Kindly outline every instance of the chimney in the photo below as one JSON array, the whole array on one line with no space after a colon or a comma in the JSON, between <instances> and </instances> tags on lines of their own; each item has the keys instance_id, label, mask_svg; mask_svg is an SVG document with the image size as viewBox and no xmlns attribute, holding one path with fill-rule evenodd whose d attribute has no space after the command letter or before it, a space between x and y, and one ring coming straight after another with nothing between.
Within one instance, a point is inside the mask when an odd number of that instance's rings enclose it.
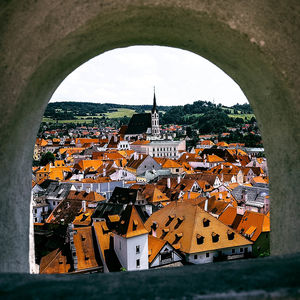
<instances>
[{"instance_id":1,"label":"chimney","mask_svg":"<svg viewBox=\"0 0 300 300\"><path fill-rule=\"evenodd\" d=\"M91 191L90 187L87 187L86 189L86 193L90 193Z\"/></svg>"},{"instance_id":2,"label":"chimney","mask_svg":"<svg viewBox=\"0 0 300 300\"><path fill-rule=\"evenodd\" d=\"M169 176L167 179L167 188L170 189L171 185L171 180Z\"/></svg>"},{"instance_id":3,"label":"chimney","mask_svg":"<svg viewBox=\"0 0 300 300\"><path fill-rule=\"evenodd\" d=\"M180 174L177 178L177 183L178 185L181 181L181 179Z\"/></svg>"},{"instance_id":4,"label":"chimney","mask_svg":"<svg viewBox=\"0 0 300 300\"><path fill-rule=\"evenodd\" d=\"M205 202L204 209L207 213L208 210L208 198L206 198Z\"/></svg>"},{"instance_id":5,"label":"chimney","mask_svg":"<svg viewBox=\"0 0 300 300\"><path fill-rule=\"evenodd\" d=\"M221 163L220 168L223 169L223 164L222 165Z\"/></svg>"},{"instance_id":6,"label":"chimney","mask_svg":"<svg viewBox=\"0 0 300 300\"><path fill-rule=\"evenodd\" d=\"M188 199L190 199L190 191L188 191Z\"/></svg>"},{"instance_id":7,"label":"chimney","mask_svg":"<svg viewBox=\"0 0 300 300\"><path fill-rule=\"evenodd\" d=\"M104 168L103 171L103 177L106 177L106 168Z\"/></svg>"},{"instance_id":8,"label":"chimney","mask_svg":"<svg viewBox=\"0 0 300 300\"><path fill-rule=\"evenodd\" d=\"M222 193L219 193L219 200L223 199L222 198Z\"/></svg>"},{"instance_id":9,"label":"chimney","mask_svg":"<svg viewBox=\"0 0 300 300\"><path fill-rule=\"evenodd\" d=\"M82 202L82 211L85 212L86 212L86 202L84 199Z\"/></svg>"}]
</instances>

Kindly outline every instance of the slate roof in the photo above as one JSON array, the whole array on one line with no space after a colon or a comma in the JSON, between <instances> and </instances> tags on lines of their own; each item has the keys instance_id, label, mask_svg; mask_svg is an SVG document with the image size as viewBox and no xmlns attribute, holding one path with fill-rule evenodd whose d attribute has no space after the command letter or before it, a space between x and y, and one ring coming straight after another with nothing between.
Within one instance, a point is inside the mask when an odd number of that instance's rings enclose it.
<instances>
[{"instance_id":1,"label":"slate roof","mask_svg":"<svg viewBox=\"0 0 300 300\"><path fill-rule=\"evenodd\" d=\"M148 128L151 128L151 114L149 113L142 113L140 114L134 114L131 118L126 131L126 134L139 134L146 133Z\"/></svg>"},{"instance_id":2,"label":"slate roof","mask_svg":"<svg viewBox=\"0 0 300 300\"><path fill-rule=\"evenodd\" d=\"M138 191L133 189L124 188L118 187L116 187L113 192L112 196L110 197L109 202L112 203L127 204L132 203L132 204L136 202L137 194Z\"/></svg>"},{"instance_id":3,"label":"slate roof","mask_svg":"<svg viewBox=\"0 0 300 300\"><path fill-rule=\"evenodd\" d=\"M56 181L54 181L50 183L46 190L46 194L47 198L54 198L65 199L68 195L71 188L71 185L66 183L60 183Z\"/></svg>"},{"instance_id":4,"label":"slate roof","mask_svg":"<svg viewBox=\"0 0 300 300\"><path fill-rule=\"evenodd\" d=\"M269 195L269 188L256 187L252 186L239 186L234 189L233 189L231 193L234 197L235 199L239 201L242 200L243 194L243 190L247 195L247 202L259 202L263 203L264 201L263 197L265 193L265 195Z\"/></svg>"}]
</instances>

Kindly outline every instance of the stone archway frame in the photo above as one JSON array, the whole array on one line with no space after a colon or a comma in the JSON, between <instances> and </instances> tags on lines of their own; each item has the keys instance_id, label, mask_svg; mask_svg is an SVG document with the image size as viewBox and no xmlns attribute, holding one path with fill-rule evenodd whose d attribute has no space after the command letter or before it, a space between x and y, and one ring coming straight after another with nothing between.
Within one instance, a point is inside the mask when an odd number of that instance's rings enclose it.
<instances>
[{"instance_id":1,"label":"stone archway frame","mask_svg":"<svg viewBox=\"0 0 300 300\"><path fill-rule=\"evenodd\" d=\"M251 103L260 126L269 163L271 190L271 219L272 227L271 246L272 254L286 254L300 251L299 236L299 188L298 184L300 151L299 142L299 58L300 48L297 13L299 6L296 1L277 0L275 7L272 0L254 3L235 1L178 1L174 0L142 1L98 1L94 0L84 1L60 0L46 1L14 0L0 5L0 98L0 168L1 172L0 185L1 208L0 213L0 240L4 242L0 254L0 272L29 272L28 258L29 212L31 165L34 141L45 108L52 94L64 78L78 66L97 55L112 49L134 45L158 45L175 47L191 51L206 58L221 68L238 83Z\"/></svg>"}]
</instances>

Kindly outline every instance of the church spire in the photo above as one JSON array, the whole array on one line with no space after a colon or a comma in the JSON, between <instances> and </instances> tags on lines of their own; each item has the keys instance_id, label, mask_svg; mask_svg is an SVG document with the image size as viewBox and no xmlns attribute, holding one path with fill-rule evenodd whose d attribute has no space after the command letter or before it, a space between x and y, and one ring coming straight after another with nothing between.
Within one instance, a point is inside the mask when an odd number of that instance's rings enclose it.
<instances>
[{"instance_id":1,"label":"church spire","mask_svg":"<svg viewBox=\"0 0 300 300\"><path fill-rule=\"evenodd\" d=\"M155 89L155 85L154 88L154 94L153 103L152 112L153 114L156 110L157 112L156 104L156 100Z\"/></svg>"}]
</instances>

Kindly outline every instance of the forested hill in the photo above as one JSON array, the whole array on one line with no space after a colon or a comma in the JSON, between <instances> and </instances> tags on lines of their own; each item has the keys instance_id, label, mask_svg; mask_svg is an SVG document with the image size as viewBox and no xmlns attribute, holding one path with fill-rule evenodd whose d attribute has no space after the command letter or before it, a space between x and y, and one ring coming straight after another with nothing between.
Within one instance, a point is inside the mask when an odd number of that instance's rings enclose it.
<instances>
[{"instance_id":1,"label":"forested hill","mask_svg":"<svg viewBox=\"0 0 300 300\"><path fill-rule=\"evenodd\" d=\"M78 116L94 116L111 112L118 111L118 109L129 109L138 113L151 110L152 105L129 105L105 103L77 102L54 102L48 104L43 117L62 120L65 119L72 119ZM231 107L227 107L213 104L212 102L199 100L191 104L187 104L183 106L159 106L158 108L161 113L163 113L167 121L171 123L176 123L180 121L184 123L189 116L203 114L213 111L222 109L226 114L253 114L249 104L237 104Z\"/></svg>"}]
</instances>

